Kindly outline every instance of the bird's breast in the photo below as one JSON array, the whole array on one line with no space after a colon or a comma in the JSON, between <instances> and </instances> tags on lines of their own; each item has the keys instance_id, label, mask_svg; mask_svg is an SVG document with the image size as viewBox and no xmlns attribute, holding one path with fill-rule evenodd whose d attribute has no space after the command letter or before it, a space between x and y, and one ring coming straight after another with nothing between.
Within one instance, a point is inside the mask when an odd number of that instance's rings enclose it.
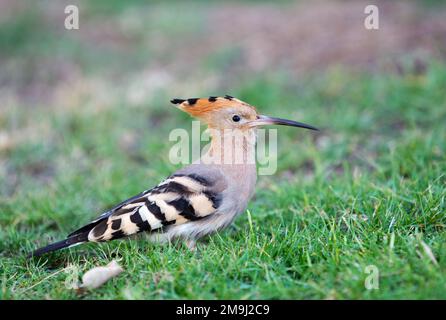
<instances>
[{"instance_id":1,"label":"bird's breast","mask_svg":"<svg viewBox=\"0 0 446 320\"><path fill-rule=\"evenodd\" d=\"M183 238L196 239L225 228L233 221L238 214L244 212L253 194L256 181L256 169L255 165L233 165L231 166L223 166L218 168L225 180L226 187L219 196L221 201L215 213L203 219L195 221L191 221L182 225L172 226L167 230L166 238L170 239L179 237Z\"/></svg>"},{"instance_id":2,"label":"bird's breast","mask_svg":"<svg viewBox=\"0 0 446 320\"><path fill-rule=\"evenodd\" d=\"M257 176L256 173L256 165L244 165L233 165L229 168L223 168L228 182L228 186L223 195L223 200L221 208L222 211L230 211L235 213L233 214L239 214L245 210L254 193Z\"/></svg>"}]
</instances>

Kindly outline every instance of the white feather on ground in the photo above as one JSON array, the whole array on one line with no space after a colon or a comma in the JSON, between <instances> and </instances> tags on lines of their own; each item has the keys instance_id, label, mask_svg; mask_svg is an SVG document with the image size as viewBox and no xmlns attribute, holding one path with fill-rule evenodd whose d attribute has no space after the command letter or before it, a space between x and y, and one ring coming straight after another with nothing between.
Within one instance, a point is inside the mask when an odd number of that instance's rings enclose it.
<instances>
[{"instance_id":1,"label":"white feather on ground","mask_svg":"<svg viewBox=\"0 0 446 320\"><path fill-rule=\"evenodd\" d=\"M114 260L105 266L96 267L88 271L83 275L82 279L82 283L81 288L94 289L99 287L114 277L118 276L122 271L123 273L123 268Z\"/></svg>"}]
</instances>

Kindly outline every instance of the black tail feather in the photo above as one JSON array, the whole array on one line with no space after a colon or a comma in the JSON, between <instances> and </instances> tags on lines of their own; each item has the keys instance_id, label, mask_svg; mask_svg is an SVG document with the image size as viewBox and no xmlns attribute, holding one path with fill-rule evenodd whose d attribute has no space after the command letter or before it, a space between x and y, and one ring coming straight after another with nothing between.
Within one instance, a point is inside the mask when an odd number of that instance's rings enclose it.
<instances>
[{"instance_id":1,"label":"black tail feather","mask_svg":"<svg viewBox=\"0 0 446 320\"><path fill-rule=\"evenodd\" d=\"M31 253L26 257L28 258L37 257L49 252L55 251L61 249L72 246L76 244L82 243L88 241L88 232L83 233L75 235L64 240L56 242L42 248L40 248Z\"/></svg>"},{"instance_id":2,"label":"black tail feather","mask_svg":"<svg viewBox=\"0 0 446 320\"><path fill-rule=\"evenodd\" d=\"M92 230L95 226L103 221L102 217L101 219L98 219L86 225L81 228L76 230L68 235L68 238L74 237L82 234L87 233Z\"/></svg>"}]
</instances>

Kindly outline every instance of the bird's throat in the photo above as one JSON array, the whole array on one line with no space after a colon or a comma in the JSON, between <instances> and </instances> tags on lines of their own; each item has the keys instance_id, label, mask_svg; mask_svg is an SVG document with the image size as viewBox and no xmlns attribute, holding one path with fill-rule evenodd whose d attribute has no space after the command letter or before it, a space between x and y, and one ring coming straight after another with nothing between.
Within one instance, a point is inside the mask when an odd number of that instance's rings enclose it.
<instances>
[{"instance_id":1,"label":"bird's throat","mask_svg":"<svg viewBox=\"0 0 446 320\"><path fill-rule=\"evenodd\" d=\"M206 163L207 162L211 164L231 166L236 165L255 165L255 155L256 133L255 129L242 130L222 129L211 129L210 131L211 141L209 149L203 156L201 160Z\"/></svg>"}]
</instances>

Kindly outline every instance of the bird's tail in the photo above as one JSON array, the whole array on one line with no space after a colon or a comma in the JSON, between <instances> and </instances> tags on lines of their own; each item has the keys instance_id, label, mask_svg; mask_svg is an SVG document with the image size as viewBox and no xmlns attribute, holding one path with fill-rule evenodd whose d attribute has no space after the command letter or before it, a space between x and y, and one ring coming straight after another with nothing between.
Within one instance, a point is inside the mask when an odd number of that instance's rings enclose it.
<instances>
[{"instance_id":1,"label":"bird's tail","mask_svg":"<svg viewBox=\"0 0 446 320\"><path fill-rule=\"evenodd\" d=\"M56 242L44 247L38 249L34 251L27 256L27 258L37 257L43 254L61 249L69 247L89 241L88 240L88 232L85 232L71 236L64 240Z\"/></svg>"}]
</instances>

